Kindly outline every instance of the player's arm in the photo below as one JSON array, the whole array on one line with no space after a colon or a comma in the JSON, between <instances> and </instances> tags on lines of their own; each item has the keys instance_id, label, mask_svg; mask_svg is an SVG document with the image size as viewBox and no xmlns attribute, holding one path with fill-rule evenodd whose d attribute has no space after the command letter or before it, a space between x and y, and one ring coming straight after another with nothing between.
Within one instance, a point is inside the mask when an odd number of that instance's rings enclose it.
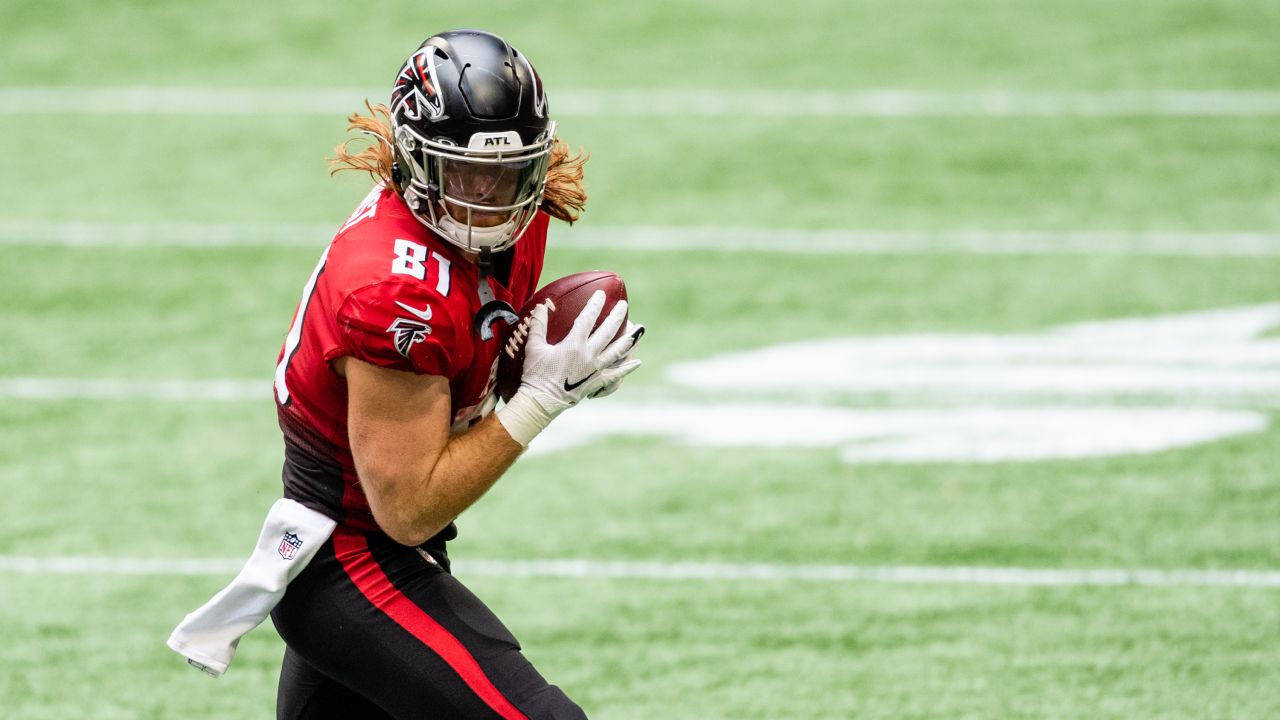
<instances>
[{"instance_id":1,"label":"player's arm","mask_svg":"<svg viewBox=\"0 0 1280 720\"><path fill-rule=\"evenodd\" d=\"M552 346L546 343L546 307L536 310L531 323L521 387L506 406L460 434L449 435L452 418L449 382L442 376L398 370L347 357L335 361L335 369L348 379L348 429L354 461L376 521L389 536L406 546L419 544L437 533L490 488L536 435L563 410L613 387L640 364L629 356L644 327L634 326L618 340L612 340L626 318L626 302L621 300L596 330L592 329L605 303L601 292L587 304L564 340Z\"/></svg>"},{"instance_id":2,"label":"player's arm","mask_svg":"<svg viewBox=\"0 0 1280 720\"><path fill-rule=\"evenodd\" d=\"M384 368L346 356L334 364L346 376L348 387L348 429L354 461L375 518L381 528L397 542L416 546L437 533L488 490L524 449L492 415L459 435L449 436L452 414L449 384L447 378Z\"/></svg>"}]
</instances>

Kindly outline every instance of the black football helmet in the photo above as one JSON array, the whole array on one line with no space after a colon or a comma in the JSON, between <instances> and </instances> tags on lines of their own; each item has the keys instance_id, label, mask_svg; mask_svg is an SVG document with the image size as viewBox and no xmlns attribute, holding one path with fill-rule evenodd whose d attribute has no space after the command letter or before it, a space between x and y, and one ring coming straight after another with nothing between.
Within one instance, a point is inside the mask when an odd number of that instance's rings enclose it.
<instances>
[{"instance_id":1,"label":"black football helmet","mask_svg":"<svg viewBox=\"0 0 1280 720\"><path fill-rule=\"evenodd\" d=\"M484 31L467 29L441 33L428 38L403 65L390 96L396 179L406 203L417 219L448 241L465 250L498 252L512 246L532 221L543 196L556 124L548 119L548 107L542 83L528 59L500 37Z\"/></svg>"}]
</instances>

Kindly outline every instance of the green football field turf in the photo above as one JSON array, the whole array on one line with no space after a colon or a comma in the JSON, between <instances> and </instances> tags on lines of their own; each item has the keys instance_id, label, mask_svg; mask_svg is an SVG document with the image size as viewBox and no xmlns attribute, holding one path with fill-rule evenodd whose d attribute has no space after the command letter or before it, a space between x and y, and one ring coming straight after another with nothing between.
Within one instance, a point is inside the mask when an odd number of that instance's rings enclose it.
<instances>
[{"instance_id":1,"label":"green football field turf","mask_svg":"<svg viewBox=\"0 0 1280 720\"><path fill-rule=\"evenodd\" d=\"M1214 335L1182 349L1213 354L1200 368L1236 372L1251 390L1012 394L872 391L814 385L804 390L688 387L671 374L677 365L789 342L873 337L895 347L913 338L1050 341L1063 325L1275 303L1280 274L1280 112L1220 116L727 116L566 114L560 135L588 151L589 210L577 228L553 227L545 278L605 266L626 277L636 318L648 325L640 368L610 406L784 407L872 413L906 409L1149 408L1253 413L1264 426L1220 440L1073 459L847 463L841 453L879 440L717 446L631 433L524 459L459 521L456 571L510 626L540 669L598 718L1280 718L1280 427L1278 323L1248 341ZM115 559L234 561L249 551L264 512L279 495L281 449L269 388L276 357L301 289L327 238L368 189L363 177L328 177L323 159L344 136L343 114L22 113L4 98L15 87L73 93L116 89L350 91L353 103L388 86L404 56L432 31L471 24L503 33L533 59L548 87L553 116L559 92L745 92L894 90L949 93L1280 92L1280 4L1245 0L982 0L488 4L435 7L419 3L13 2L0 6L0 133L7 141L0 194L0 483L7 511L0 532L0 718L271 718L282 643L268 624L247 636L229 673L215 682L188 668L163 643L175 623L225 583L231 574L105 573ZM1111 253L1101 238L1097 252L803 252L556 246L556 239L651 230L915 232L1192 233L1197 254ZM1165 570L1172 584L1079 585L940 581L963 567L1044 571ZM542 576L480 572L480 561L648 562L652 577ZM933 569L924 581L785 578L788 569L809 567ZM142 397L168 381L228 381L232 399ZM757 578L674 578L680 562L773 568ZM1178 572L1243 570L1266 583L1187 584ZM1064 379L1122 367L1074 356L1051 366ZM1270 237L1271 252L1233 257L1230 233ZM66 573L18 559L102 558ZM189 246L216 225L236 236L228 246ZM1153 349L1141 371L1156 375L1179 365ZM88 246L57 241L74 223L94 239ZM119 398L90 397L97 381L121 381ZM786 369L801 379L830 359ZM1020 367L1006 361L985 388ZM145 242L112 244L141 231Z\"/></svg>"}]
</instances>

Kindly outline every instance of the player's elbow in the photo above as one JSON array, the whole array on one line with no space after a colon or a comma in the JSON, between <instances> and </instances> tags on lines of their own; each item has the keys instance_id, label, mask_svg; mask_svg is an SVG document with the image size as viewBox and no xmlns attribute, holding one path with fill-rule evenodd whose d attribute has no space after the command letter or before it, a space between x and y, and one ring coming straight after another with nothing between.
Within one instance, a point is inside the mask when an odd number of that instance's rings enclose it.
<instances>
[{"instance_id":1,"label":"player's elbow","mask_svg":"<svg viewBox=\"0 0 1280 720\"><path fill-rule=\"evenodd\" d=\"M394 541L407 546L421 545L447 525L448 521L442 522L430 514L414 508L400 506L382 507L371 501L374 518L381 530Z\"/></svg>"},{"instance_id":2,"label":"player's elbow","mask_svg":"<svg viewBox=\"0 0 1280 720\"><path fill-rule=\"evenodd\" d=\"M375 522L383 532L398 543L409 546L420 545L448 525L452 518L447 518L434 511L429 493L424 492L417 486L424 481L415 475L400 471L377 472L366 468L361 477Z\"/></svg>"},{"instance_id":3,"label":"player's elbow","mask_svg":"<svg viewBox=\"0 0 1280 720\"><path fill-rule=\"evenodd\" d=\"M436 533L409 523L390 523L379 520L379 525L386 535L399 544L407 546L420 546Z\"/></svg>"}]
</instances>

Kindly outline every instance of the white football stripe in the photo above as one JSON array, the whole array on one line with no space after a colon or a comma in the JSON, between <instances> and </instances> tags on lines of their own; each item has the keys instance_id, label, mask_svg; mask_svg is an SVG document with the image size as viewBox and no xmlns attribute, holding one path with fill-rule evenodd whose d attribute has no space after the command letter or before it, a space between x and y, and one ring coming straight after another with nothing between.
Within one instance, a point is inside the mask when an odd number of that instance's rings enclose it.
<instances>
[{"instance_id":1,"label":"white football stripe","mask_svg":"<svg viewBox=\"0 0 1280 720\"><path fill-rule=\"evenodd\" d=\"M1257 408L1275 407L1280 393L1280 342L1263 334L1280 323L1280 302L1150 317L1076 323L1023 334L917 334L838 338L785 344L673 364L666 369L667 378L702 392L721 391L718 401L671 400L671 388L658 388L614 402L586 404L558 420L532 444L530 454L553 452L614 437L657 438L693 446L731 448L787 447L832 449L846 462L997 462L1085 458L1158 452L1266 431L1270 417ZM228 380L186 381L0 378L0 397L31 399L249 400L266 397L266 382ZM748 401L742 393L774 393L775 401ZM870 406L852 404L853 395L881 398ZM841 393L847 394L845 406L829 404ZM826 403L803 403L813 395L826 398ZM1244 405L1239 410L1195 405Z\"/></svg>"},{"instance_id":2,"label":"white football stripe","mask_svg":"<svg viewBox=\"0 0 1280 720\"><path fill-rule=\"evenodd\" d=\"M647 91L569 92L552 95L553 112L574 116L763 117L1127 117L1157 116L1179 117L1268 116L1280 115L1280 91L1190 91L1168 90L1132 91L940 91L889 89L845 91L705 91Z\"/></svg>"},{"instance_id":3,"label":"white football stripe","mask_svg":"<svg viewBox=\"0 0 1280 720\"><path fill-rule=\"evenodd\" d=\"M703 117L726 118L783 117L1261 117L1280 115L1280 92L1219 90L1053 91L939 91L895 89L837 90L560 90L548 95L554 117ZM233 89L188 86L96 87L36 86L0 88L0 114L253 115L314 115L342 117L363 107L364 100L385 101L388 89L301 89L291 88Z\"/></svg>"},{"instance_id":4,"label":"white football stripe","mask_svg":"<svg viewBox=\"0 0 1280 720\"><path fill-rule=\"evenodd\" d=\"M589 404L561 417L535 440L528 453L535 456L590 444L612 437L658 438L695 447L833 449L848 463L1002 462L1084 458L1160 452L1265 431L1269 416L1259 411L1171 407L954 407L858 408L780 403L705 403L638 401L634 399ZM29 400L267 401L271 385L261 381L148 381L0 378L0 397Z\"/></svg>"},{"instance_id":5,"label":"white football stripe","mask_svg":"<svg viewBox=\"0 0 1280 720\"><path fill-rule=\"evenodd\" d=\"M270 380L236 379L170 380L21 377L0 377L0 398L31 400L77 400L258 401L272 396ZM1026 402L1049 403L1064 400L1062 391L1035 387L1017 388L1020 377L1012 377L1010 383L1003 383L1004 374L993 372L988 374L996 384L984 386L974 383L975 390L953 387L911 387L892 384L887 386L836 388L856 392L886 393L877 398L877 404L891 407L945 401L950 408L957 402L971 404L994 400L997 393L1007 395L1006 400L1021 398ZM1280 398L1259 397L1255 386L1242 387L1237 391L1233 388L1159 388L1159 397L1179 403L1211 402L1218 406L1276 407ZM668 388L654 387L628 389L628 399L611 401L610 405L627 404L637 400L656 404L675 394ZM788 389L791 398L831 399L832 389ZM1089 393L1097 402L1109 399L1109 393L1096 388ZM729 388L738 391L759 390L768 392L773 386L748 386ZM1123 387L1112 388L1115 394L1127 394ZM703 407L725 406L722 400ZM687 376L672 375L673 379L684 382ZM1267 374L1268 383L1274 379Z\"/></svg>"},{"instance_id":6,"label":"white football stripe","mask_svg":"<svg viewBox=\"0 0 1280 720\"><path fill-rule=\"evenodd\" d=\"M0 397L27 400L152 400L175 401L270 401L272 394L271 381L221 379L213 380L142 380L11 377L0 379Z\"/></svg>"},{"instance_id":7,"label":"white football stripe","mask_svg":"<svg viewBox=\"0 0 1280 720\"><path fill-rule=\"evenodd\" d=\"M291 223L231 223L153 222L117 223L103 222L11 220L0 222L0 244L17 245L83 247L167 247L290 246L323 247L338 230L338 225Z\"/></svg>"},{"instance_id":8,"label":"white football stripe","mask_svg":"<svg viewBox=\"0 0 1280 720\"><path fill-rule=\"evenodd\" d=\"M795 342L678 363L667 368L667 377L676 382L705 391L754 391L802 393L812 391L944 398L994 396L1090 398L1151 396L1268 404L1280 395L1280 339L1264 334L1280 325L1280 302L1257 305L1064 325L1039 331L1002 335L983 333L921 333L861 336Z\"/></svg>"},{"instance_id":9,"label":"white football stripe","mask_svg":"<svg viewBox=\"0 0 1280 720\"><path fill-rule=\"evenodd\" d=\"M763 448L835 448L847 463L1005 462L1087 458L1160 452L1264 431L1269 423L1267 414L1249 410L1130 407L1042 407L878 408L870 409L776 403L655 403L611 402L587 404L561 416L532 442L528 455L537 455L581 446L612 437L650 437L695 447L758 449Z\"/></svg>"},{"instance_id":10,"label":"white football stripe","mask_svg":"<svg viewBox=\"0 0 1280 720\"><path fill-rule=\"evenodd\" d=\"M667 252L703 251L808 254L876 254L899 255L957 254L990 255L1077 255L1240 257L1280 257L1280 233L1145 231L1066 231L961 229L929 231L858 229L801 230L789 229L586 225L557 231L551 236L552 247L614 251ZM0 220L0 245L91 247L129 247L324 246L336 231L336 226L299 223L206 223L184 222L122 223Z\"/></svg>"},{"instance_id":11,"label":"white football stripe","mask_svg":"<svg viewBox=\"0 0 1280 720\"><path fill-rule=\"evenodd\" d=\"M1072 230L1061 231L957 229L928 231L863 229L834 229L818 230L705 227L587 226L558 233L551 238L552 246L664 252L701 250L805 254L881 254L896 255L955 254L995 255L1026 254L1041 255L1068 254L1138 256L1280 256L1280 233L1234 233L1154 231L1143 232Z\"/></svg>"},{"instance_id":12,"label":"white football stripe","mask_svg":"<svg viewBox=\"0 0 1280 720\"><path fill-rule=\"evenodd\" d=\"M606 561L575 559L525 560L457 560L453 563L456 574L463 576L635 579L670 581L787 581L1028 586L1102 586L1237 587L1280 588L1280 571L1254 570L1154 569L1070 569L1005 567L820 564L786 564L706 562ZM56 556L49 557L0 555L0 571L36 575L63 574L231 576L242 567L243 558L151 558Z\"/></svg>"}]
</instances>

